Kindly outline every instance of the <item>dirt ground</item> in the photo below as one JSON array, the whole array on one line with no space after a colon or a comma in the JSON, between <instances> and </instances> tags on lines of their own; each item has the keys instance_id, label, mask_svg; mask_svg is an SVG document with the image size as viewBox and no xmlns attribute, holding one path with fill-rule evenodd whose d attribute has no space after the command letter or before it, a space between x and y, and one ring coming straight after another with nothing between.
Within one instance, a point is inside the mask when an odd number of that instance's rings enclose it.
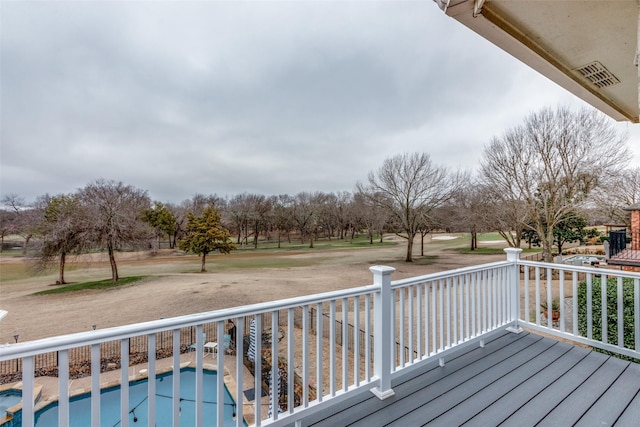
<instances>
[{"instance_id":1,"label":"dirt ground","mask_svg":"<svg viewBox=\"0 0 640 427\"><path fill-rule=\"evenodd\" d=\"M24 259L12 257L0 257L0 308L10 313L0 322L0 343L14 342L14 335L19 334L19 342L90 330L93 325L103 328L274 300L371 284L372 276L369 270L370 265L383 264L396 268L392 280L505 259L505 255L461 255L433 244L425 252L425 256L437 257L433 263L417 262L413 264L404 262L406 247L401 241L398 245L361 249L327 250L320 252L283 252L277 256L312 265L284 268L244 268L202 273L180 272L175 263L183 263L190 266L183 271L197 271L193 266L199 266L198 257L179 255L169 252L151 257L148 253L118 254L117 259L121 276L137 274L152 274L149 278L131 285L105 290L91 290L54 295L34 296L34 292L50 288L56 276L34 277L24 280L2 280L2 271L14 263L24 263ZM100 270L102 279L110 276L102 255L76 261L67 274L67 281L79 281L78 277ZM254 257L257 264L262 255L234 253L228 257Z\"/></svg>"}]
</instances>

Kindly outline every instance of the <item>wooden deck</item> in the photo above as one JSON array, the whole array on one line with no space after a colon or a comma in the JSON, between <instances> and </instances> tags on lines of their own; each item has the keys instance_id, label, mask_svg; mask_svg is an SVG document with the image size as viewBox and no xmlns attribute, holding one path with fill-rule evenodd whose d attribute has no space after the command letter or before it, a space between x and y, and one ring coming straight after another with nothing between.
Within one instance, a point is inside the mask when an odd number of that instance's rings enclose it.
<instances>
[{"instance_id":1,"label":"wooden deck","mask_svg":"<svg viewBox=\"0 0 640 427\"><path fill-rule=\"evenodd\" d=\"M610 265L623 266L627 266L640 267L640 250L629 249L625 249L614 256L608 259L607 262Z\"/></svg>"},{"instance_id":2,"label":"wooden deck","mask_svg":"<svg viewBox=\"0 0 640 427\"><path fill-rule=\"evenodd\" d=\"M484 347L467 347L448 356L444 367L440 367L437 360L425 364L424 368L400 375L391 382L396 396L381 401L367 390L302 420L301 426L367 426L477 426L598 426L603 425L640 426L640 364L636 364L527 332L516 334L505 332L492 338Z\"/></svg>"}]
</instances>

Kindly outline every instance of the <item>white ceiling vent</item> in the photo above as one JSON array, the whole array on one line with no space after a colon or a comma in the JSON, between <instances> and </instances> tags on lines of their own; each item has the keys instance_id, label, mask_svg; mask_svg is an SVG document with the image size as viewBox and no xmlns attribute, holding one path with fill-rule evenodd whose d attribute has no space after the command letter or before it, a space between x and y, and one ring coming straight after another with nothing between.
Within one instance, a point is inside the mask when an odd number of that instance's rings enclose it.
<instances>
[{"instance_id":1,"label":"white ceiling vent","mask_svg":"<svg viewBox=\"0 0 640 427\"><path fill-rule=\"evenodd\" d=\"M604 88L615 84L620 83L619 79L608 70L598 61L595 61L591 63L583 66L574 70L590 81L599 88Z\"/></svg>"}]
</instances>

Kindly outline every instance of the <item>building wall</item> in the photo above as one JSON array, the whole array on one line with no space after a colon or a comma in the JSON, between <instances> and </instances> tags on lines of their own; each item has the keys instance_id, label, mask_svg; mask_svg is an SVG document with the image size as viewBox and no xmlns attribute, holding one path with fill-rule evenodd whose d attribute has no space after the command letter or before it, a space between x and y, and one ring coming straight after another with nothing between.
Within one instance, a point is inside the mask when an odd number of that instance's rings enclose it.
<instances>
[{"instance_id":1,"label":"building wall","mask_svg":"<svg viewBox=\"0 0 640 427\"><path fill-rule=\"evenodd\" d=\"M640 210L632 210L631 213L631 227L630 227L632 239L631 245L631 249L636 250L640 250Z\"/></svg>"}]
</instances>

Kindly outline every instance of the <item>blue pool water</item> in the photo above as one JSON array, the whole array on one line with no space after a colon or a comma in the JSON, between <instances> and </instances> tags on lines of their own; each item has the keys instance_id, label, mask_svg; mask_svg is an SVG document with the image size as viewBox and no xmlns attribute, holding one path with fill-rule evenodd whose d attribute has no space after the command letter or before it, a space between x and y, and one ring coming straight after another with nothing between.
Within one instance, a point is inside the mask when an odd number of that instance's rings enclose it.
<instances>
[{"instance_id":1,"label":"blue pool water","mask_svg":"<svg viewBox=\"0 0 640 427\"><path fill-rule=\"evenodd\" d=\"M129 392L129 426L148 426L148 379L130 383ZM156 426L172 426L172 372L156 376ZM182 426L195 426L195 370L191 368L181 370L180 388L181 408L180 422ZM101 427L116 427L120 425L120 386L101 390ZM216 416L217 388L217 371L204 371L203 402L203 418L208 425L215 426ZM85 427L91 425L90 394L84 394L70 399L70 427ZM36 427L50 427L58 425L58 405L55 403L36 413ZM230 426L235 425L235 404L225 385L224 408L224 426Z\"/></svg>"},{"instance_id":2,"label":"blue pool water","mask_svg":"<svg viewBox=\"0 0 640 427\"><path fill-rule=\"evenodd\" d=\"M2 417L7 409L19 403L22 399L21 395L21 391L17 390L8 390L0 393L0 418Z\"/></svg>"}]
</instances>

